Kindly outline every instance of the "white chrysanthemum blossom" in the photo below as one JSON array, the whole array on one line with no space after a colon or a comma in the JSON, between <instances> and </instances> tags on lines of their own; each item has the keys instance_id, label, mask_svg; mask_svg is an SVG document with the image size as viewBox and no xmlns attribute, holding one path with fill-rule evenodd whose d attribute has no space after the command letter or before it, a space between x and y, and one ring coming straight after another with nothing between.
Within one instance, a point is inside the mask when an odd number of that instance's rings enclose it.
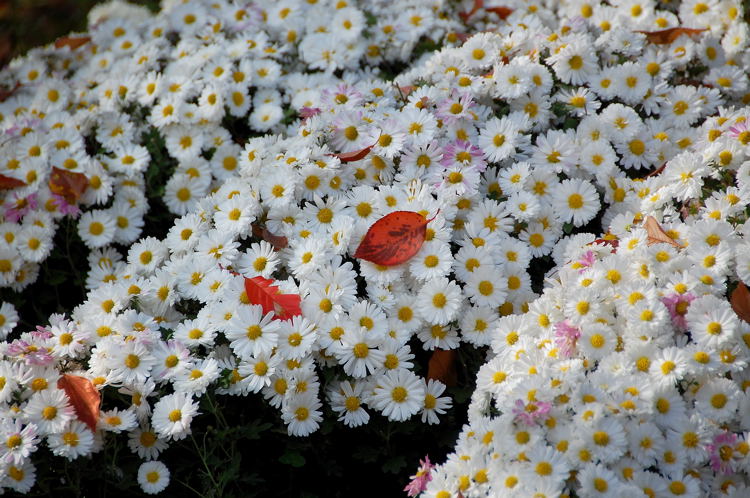
<instances>
[{"instance_id":1,"label":"white chrysanthemum blossom","mask_svg":"<svg viewBox=\"0 0 750 498\"><path fill-rule=\"evenodd\" d=\"M163 463L154 460L142 463L138 470L137 479L139 484L144 492L148 494L156 494L160 493L169 485L170 479L170 473L168 469Z\"/></svg>"}]
</instances>

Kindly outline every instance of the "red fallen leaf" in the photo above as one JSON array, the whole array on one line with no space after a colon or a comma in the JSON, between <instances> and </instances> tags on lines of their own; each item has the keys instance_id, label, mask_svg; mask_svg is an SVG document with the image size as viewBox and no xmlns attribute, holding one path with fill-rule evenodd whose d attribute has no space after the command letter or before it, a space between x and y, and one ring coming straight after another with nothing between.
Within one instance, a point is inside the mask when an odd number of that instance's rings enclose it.
<instances>
[{"instance_id":1,"label":"red fallen leaf","mask_svg":"<svg viewBox=\"0 0 750 498\"><path fill-rule=\"evenodd\" d=\"M460 12L458 13L461 18L464 22L467 22L469 17L470 17L480 9L484 7L484 0L475 0L471 10L468 12Z\"/></svg>"},{"instance_id":2,"label":"red fallen leaf","mask_svg":"<svg viewBox=\"0 0 750 498\"><path fill-rule=\"evenodd\" d=\"M27 185L26 183L20 180L6 175L0 174L0 190L7 190L16 188Z\"/></svg>"},{"instance_id":3,"label":"red fallen leaf","mask_svg":"<svg viewBox=\"0 0 750 498\"><path fill-rule=\"evenodd\" d=\"M509 15L513 13L514 9L509 8L504 6L498 6L496 7L485 7L485 11L494 13L502 20L506 20Z\"/></svg>"},{"instance_id":4,"label":"red fallen leaf","mask_svg":"<svg viewBox=\"0 0 750 498\"><path fill-rule=\"evenodd\" d=\"M66 202L70 204L75 204L88 187L89 182L87 177L83 174L69 171L55 167L53 167L51 176L49 182L49 187L52 192L65 198Z\"/></svg>"},{"instance_id":5,"label":"red fallen leaf","mask_svg":"<svg viewBox=\"0 0 750 498\"><path fill-rule=\"evenodd\" d=\"M99 416L101 397L99 392L91 381L84 377L68 374L64 374L58 381L57 386L65 391L74 409L79 420L87 425L92 431L96 431L96 428Z\"/></svg>"},{"instance_id":6,"label":"red fallen leaf","mask_svg":"<svg viewBox=\"0 0 750 498\"><path fill-rule=\"evenodd\" d=\"M426 233L426 226L432 219L427 219L420 213L409 211L395 211L381 218L371 225L353 256L379 265L390 266L401 264L415 255L421 249Z\"/></svg>"},{"instance_id":7,"label":"red fallen leaf","mask_svg":"<svg viewBox=\"0 0 750 498\"><path fill-rule=\"evenodd\" d=\"M456 356L456 350L448 350L436 349L433 352L428 363L428 369L427 378L430 379L438 380L447 386L454 386L457 382L457 374L455 366Z\"/></svg>"},{"instance_id":8,"label":"red fallen leaf","mask_svg":"<svg viewBox=\"0 0 750 498\"><path fill-rule=\"evenodd\" d=\"M275 281L271 279L267 279L260 276L250 278L245 278L245 290L249 300L253 304L262 305L264 315L273 311L276 317L285 320L302 314L300 306L301 300L300 296L296 294L282 294L277 286L272 285Z\"/></svg>"},{"instance_id":9,"label":"red fallen leaf","mask_svg":"<svg viewBox=\"0 0 750 498\"><path fill-rule=\"evenodd\" d=\"M377 142L376 142L371 145L356 151L349 152L345 153L332 154L328 154L329 156L336 157L340 159L342 163L354 162L363 159L370 152Z\"/></svg>"},{"instance_id":10,"label":"red fallen leaf","mask_svg":"<svg viewBox=\"0 0 750 498\"><path fill-rule=\"evenodd\" d=\"M647 216L644 222L644 226L646 229L648 235L647 240L647 245L652 245L658 243L667 243L677 248L681 248L682 246L669 236L663 229L653 216Z\"/></svg>"},{"instance_id":11,"label":"red fallen leaf","mask_svg":"<svg viewBox=\"0 0 750 498\"><path fill-rule=\"evenodd\" d=\"M690 36L699 34L707 30L705 29L700 29L680 27L675 27L656 31L635 31L646 35L647 41L654 44L670 44L682 35L686 35Z\"/></svg>"},{"instance_id":12,"label":"red fallen leaf","mask_svg":"<svg viewBox=\"0 0 750 498\"><path fill-rule=\"evenodd\" d=\"M288 246L288 239L283 236L279 236L275 235L268 231L266 227L261 225L257 223L252 223L252 232L254 236L262 239L271 244L276 251L280 250Z\"/></svg>"},{"instance_id":13,"label":"red fallen leaf","mask_svg":"<svg viewBox=\"0 0 750 498\"><path fill-rule=\"evenodd\" d=\"M736 288L735 288L730 297L730 301L732 308L739 317L746 322L750 323L750 291L744 283L740 282Z\"/></svg>"},{"instance_id":14,"label":"red fallen leaf","mask_svg":"<svg viewBox=\"0 0 750 498\"><path fill-rule=\"evenodd\" d=\"M67 36L59 38L55 41L55 48L61 48L67 46L72 50L74 50L87 43L91 41L91 37L85 36L73 37L75 36Z\"/></svg>"},{"instance_id":15,"label":"red fallen leaf","mask_svg":"<svg viewBox=\"0 0 750 498\"><path fill-rule=\"evenodd\" d=\"M616 253L619 246L619 240L613 239L599 238L588 244L589 245L596 244L607 245L612 247L611 253Z\"/></svg>"}]
</instances>

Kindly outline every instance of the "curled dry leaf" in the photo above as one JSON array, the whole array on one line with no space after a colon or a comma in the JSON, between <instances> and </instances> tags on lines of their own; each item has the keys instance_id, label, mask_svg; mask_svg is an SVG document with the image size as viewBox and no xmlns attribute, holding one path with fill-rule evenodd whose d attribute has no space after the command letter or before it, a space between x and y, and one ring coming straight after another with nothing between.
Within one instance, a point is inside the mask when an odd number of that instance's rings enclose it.
<instances>
[{"instance_id":1,"label":"curled dry leaf","mask_svg":"<svg viewBox=\"0 0 750 498\"><path fill-rule=\"evenodd\" d=\"M428 371L427 378L430 379L438 380L447 386L455 386L457 382L457 374L455 365L457 353L455 349L448 350L436 349L433 352L428 363Z\"/></svg>"},{"instance_id":2,"label":"curled dry leaf","mask_svg":"<svg viewBox=\"0 0 750 498\"><path fill-rule=\"evenodd\" d=\"M649 246L658 243L667 243L677 248L681 248L682 246L669 236L663 229L653 216L647 216L644 222L644 226L648 234L647 243Z\"/></svg>"},{"instance_id":3,"label":"curled dry leaf","mask_svg":"<svg viewBox=\"0 0 750 498\"><path fill-rule=\"evenodd\" d=\"M277 318L284 320L289 319L301 314L300 304L301 300L300 296L296 294L282 294L277 286L273 285L275 281L271 279L267 279L260 276L250 278L245 278L245 290L250 303L262 306L264 314L273 312Z\"/></svg>"},{"instance_id":4,"label":"curled dry leaf","mask_svg":"<svg viewBox=\"0 0 750 498\"><path fill-rule=\"evenodd\" d=\"M87 177L83 174L69 171L55 167L53 167L51 176L49 182L49 187L52 192L63 197L70 204L75 204L88 187L89 182Z\"/></svg>"},{"instance_id":5,"label":"curled dry leaf","mask_svg":"<svg viewBox=\"0 0 750 498\"><path fill-rule=\"evenodd\" d=\"M96 427L98 422L100 409L101 397L99 392L91 381L84 377L68 374L64 374L58 381L58 388L63 389L68 397L74 409L79 420L87 425L92 431L96 431Z\"/></svg>"},{"instance_id":6,"label":"curled dry leaf","mask_svg":"<svg viewBox=\"0 0 750 498\"><path fill-rule=\"evenodd\" d=\"M426 226L433 218L429 220L419 213L410 211L395 211L381 218L370 227L353 256L383 266L395 266L408 260L416 254L422 246L426 235Z\"/></svg>"},{"instance_id":7,"label":"curled dry leaf","mask_svg":"<svg viewBox=\"0 0 750 498\"><path fill-rule=\"evenodd\" d=\"M9 190L28 185L26 183L18 179L8 176L0 174L0 190Z\"/></svg>"},{"instance_id":8,"label":"curled dry leaf","mask_svg":"<svg viewBox=\"0 0 750 498\"><path fill-rule=\"evenodd\" d=\"M732 293L730 299L730 303L732 308L739 317L746 322L750 323L750 291L743 282L739 282L739 283Z\"/></svg>"},{"instance_id":9,"label":"curled dry leaf","mask_svg":"<svg viewBox=\"0 0 750 498\"><path fill-rule=\"evenodd\" d=\"M648 42L655 44L670 44L682 35L686 35L691 36L699 34L707 30L705 29L700 29L680 27L675 27L656 31L636 31L645 35Z\"/></svg>"},{"instance_id":10,"label":"curled dry leaf","mask_svg":"<svg viewBox=\"0 0 750 498\"><path fill-rule=\"evenodd\" d=\"M55 48L62 48L66 46L70 47L71 50L74 50L87 43L91 41L91 37L87 36L80 36L76 37L72 36L67 36L59 38L55 41Z\"/></svg>"}]
</instances>

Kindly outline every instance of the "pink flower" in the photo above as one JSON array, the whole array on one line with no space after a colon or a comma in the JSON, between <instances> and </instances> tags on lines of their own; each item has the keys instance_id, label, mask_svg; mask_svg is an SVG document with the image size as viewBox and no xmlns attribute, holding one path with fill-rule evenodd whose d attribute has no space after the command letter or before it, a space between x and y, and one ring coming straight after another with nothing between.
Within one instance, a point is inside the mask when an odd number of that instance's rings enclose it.
<instances>
[{"instance_id":1,"label":"pink flower","mask_svg":"<svg viewBox=\"0 0 750 498\"><path fill-rule=\"evenodd\" d=\"M592 251L587 251L577 262L581 267L578 273L583 273L587 268L594 264L596 260L596 254Z\"/></svg>"},{"instance_id":2,"label":"pink flower","mask_svg":"<svg viewBox=\"0 0 750 498\"><path fill-rule=\"evenodd\" d=\"M572 357L575 351L577 339L581 336L581 332L579 328L572 325L567 319L554 325L556 339L555 340L560 352L566 357Z\"/></svg>"},{"instance_id":3,"label":"pink flower","mask_svg":"<svg viewBox=\"0 0 750 498\"><path fill-rule=\"evenodd\" d=\"M424 460L420 460L420 466L416 474L410 477L411 481L404 489L409 497L415 497L425 490L428 482L432 480L431 471L435 465L429 461L429 457L427 454Z\"/></svg>"},{"instance_id":4,"label":"pink flower","mask_svg":"<svg viewBox=\"0 0 750 498\"><path fill-rule=\"evenodd\" d=\"M30 333L33 338L42 340L52 338L53 334L48 328L41 326L36 326L36 331Z\"/></svg>"},{"instance_id":5,"label":"pink flower","mask_svg":"<svg viewBox=\"0 0 750 498\"><path fill-rule=\"evenodd\" d=\"M361 92L354 87L344 83L342 83L333 88L326 88L321 93L322 104L326 107L333 108L337 106L343 106L351 108L358 107L363 100L363 96Z\"/></svg>"},{"instance_id":6,"label":"pink flower","mask_svg":"<svg viewBox=\"0 0 750 498\"><path fill-rule=\"evenodd\" d=\"M306 119L312 117L321 113L322 112L320 108L303 106L300 110L299 113L302 118Z\"/></svg>"},{"instance_id":7,"label":"pink flower","mask_svg":"<svg viewBox=\"0 0 750 498\"><path fill-rule=\"evenodd\" d=\"M469 111L475 104L470 94L465 94L461 95L454 91L450 98L448 98L439 103L437 111L437 115L444 123L449 125L460 120L461 119L471 117Z\"/></svg>"},{"instance_id":8,"label":"pink flower","mask_svg":"<svg viewBox=\"0 0 750 498\"><path fill-rule=\"evenodd\" d=\"M687 322L685 318L689 305L697 297L688 292L683 294L674 293L661 298L661 302L666 306L670 314L673 324L678 330L683 331L687 329Z\"/></svg>"},{"instance_id":9,"label":"pink flower","mask_svg":"<svg viewBox=\"0 0 750 498\"><path fill-rule=\"evenodd\" d=\"M730 432L724 432L715 436L712 443L705 448L709 451L711 466L714 471L723 474L728 474L734 472L733 463L734 450L733 446L737 441L737 435Z\"/></svg>"},{"instance_id":10,"label":"pink flower","mask_svg":"<svg viewBox=\"0 0 750 498\"><path fill-rule=\"evenodd\" d=\"M747 121L743 121L731 126L728 130L728 135L732 138L737 138L744 132L748 131L748 126Z\"/></svg>"},{"instance_id":11,"label":"pink flower","mask_svg":"<svg viewBox=\"0 0 750 498\"><path fill-rule=\"evenodd\" d=\"M3 206L6 208L5 217L9 220L16 223L32 210L36 210L38 206L37 197L37 193L33 193L23 199L16 194L14 194L15 200L7 203Z\"/></svg>"},{"instance_id":12,"label":"pink flower","mask_svg":"<svg viewBox=\"0 0 750 498\"><path fill-rule=\"evenodd\" d=\"M9 356L15 356L20 358L30 365L38 365L45 366L55 361L49 349L21 339L17 339L8 346L6 353Z\"/></svg>"},{"instance_id":13,"label":"pink flower","mask_svg":"<svg viewBox=\"0 0 750 498\"><path fill-rule=\"evenodd\" d=\"M58 207L60 212L65 215L72 215L75 219L81 212L77 205L73 204L69 204L64 197L56 194L52 194L55 203Z\"/></svg>"},{"instance_id":14,"label":"pink flower","mask_svg":"<svg viewBox=\"0 0 750 498\"><path fill-rule=\"evenodd\" d=\"M515 416L528 426L532 426L537 422L546 419L551 409L551 403L543 402L530 402L526 404L520 399L515 400L515 406L512 411Z\"/></svg>"},{"instance_id":15,"label":"pink flower","mask_svg":"<svg viewBox=\"0 0 750 498\"><path fill-rule=\"evenodd\" d=\"M738 140L742 145L746 145L750 144L750 127L748 124L747 120L738 123L733 126L729 128L728 133L729 136Z\"/></svg>"},{"instance_id":16,"label":"pink flower","mask_svg":"<svg viewBox=\"0 0 750 498\"><path fill-rule=\"evenodd\" d=\"M482 149L472 144L471 142L462 140L455 140L444 147L441 164L447 168L454 166L474 166L479 172L483 172L486 168L487 164L483 157L483 153Z\"/></svg>"}]
</instances>

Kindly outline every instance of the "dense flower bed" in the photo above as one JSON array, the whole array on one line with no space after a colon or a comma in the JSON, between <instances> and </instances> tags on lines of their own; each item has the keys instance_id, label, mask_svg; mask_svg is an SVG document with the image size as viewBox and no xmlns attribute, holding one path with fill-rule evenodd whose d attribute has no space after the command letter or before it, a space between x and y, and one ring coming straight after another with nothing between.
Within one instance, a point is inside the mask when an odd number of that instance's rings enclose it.
<instances>
[{"instance_id":1,"label":"dense flower bed","mask_svg":"<svg viewBox=\"0 0 750 498\"><path fill-rule=\"evenodd\" d=\"M279 411L290 435L303 437L319 429L326 403L347 427L366 425L373 415L434 424L452 405L441 376L415 366L413 348L433 351L489 346L489 362L479 371L469 423L448 463L428 475L427 496L506 494L559 496L575 469L579 496L638 486L661 490L680 482L689 491L718 482L709 472L740 469L733 456L747 453L741 423L746 324L738 322L726 300L727 287L748 274L742 236L748 198L747 125L747 29L737 4L684 2L676 13L641 4L610 6L584 3L509 5L504 9L437 2L369 3L282 2L272 5L167 0L158 14L116 2L92 11L89 33L71 36L13 62L0 79L12 92L0 106L4 136L1 165L5 192L0 284L20 291L37 277L61 218L78 216L78 234L90 253L86 301L31 331L11 332L20 318L4 303L0 399L4 405L1 485L27 492L34 485L34 451L44 442L54 455L72 460L94 454L120 433L144 462L137 477L145 492L160 492L169 483L169 469L156 459L169 445L188 436L204 393L262 396ZM378 221L403 211L422 220L414 256L386 264L357 250ZM140 237L148 207L146 188L157 171L164 175L160 199L176 218L165 238ZM676 456L672 432L689 428L699 437L694 454ZM655 214L667 230L659 245L649 245L656 221L641 229L646 214ZM555 262L540 298L531 283ZM130 405L106 404L112 391L129 395ZM727 399L719 409L711 401L718 394ZM662 413L660 399L675 408Z\"/></svg>"}]
</instances>

